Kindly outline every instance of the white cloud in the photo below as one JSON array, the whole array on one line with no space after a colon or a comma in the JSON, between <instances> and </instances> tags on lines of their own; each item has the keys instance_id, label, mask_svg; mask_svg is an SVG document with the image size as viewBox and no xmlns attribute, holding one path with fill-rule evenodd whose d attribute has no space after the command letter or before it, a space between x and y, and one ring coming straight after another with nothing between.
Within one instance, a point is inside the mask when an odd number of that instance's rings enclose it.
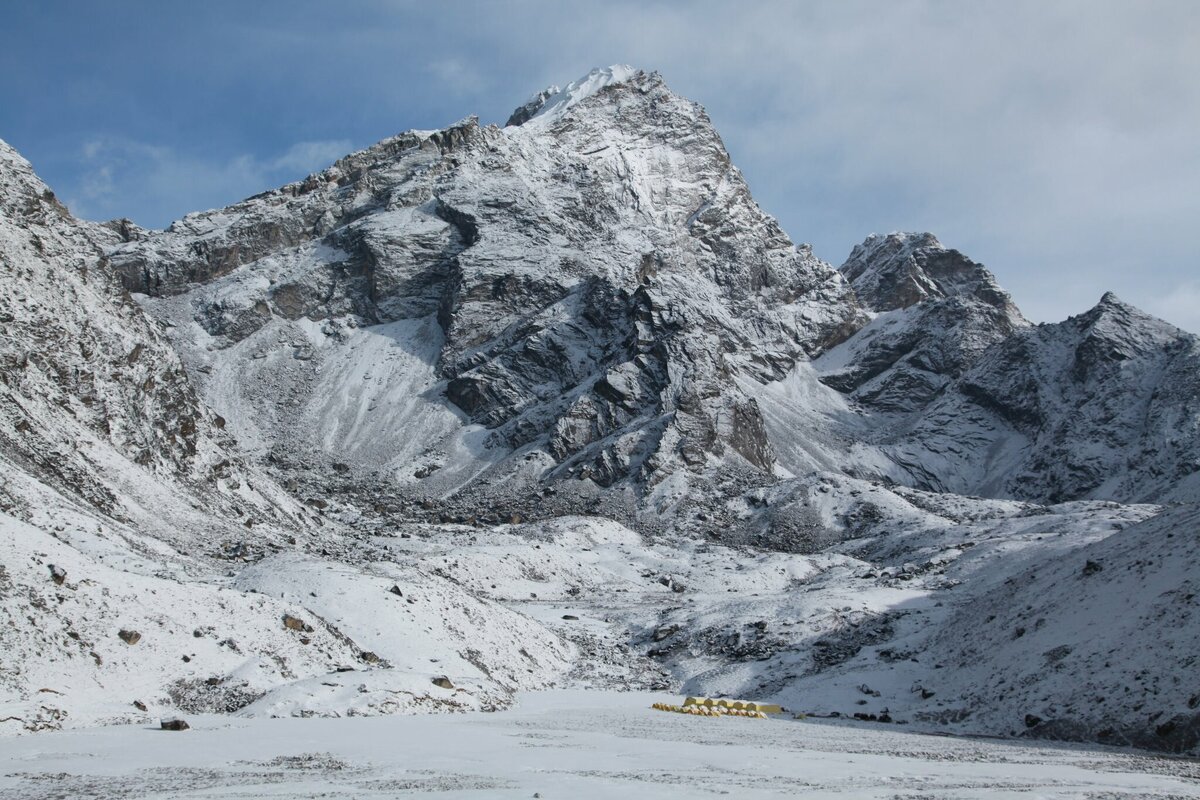
<instances>
[{"instance_id":1,"label":"white cloud","mask_svg":"<svg viewBox=\"0 0 1200 800\"><path fill-rule=\"evenodd\" d=\"M426 67L426 72L443 87L457 94L469 94L478 92L485 88L489 83L476 65L465 59L457 58L442 58L430 62Z\"/></svg>"},{"instance_id":2,"label":"white cloud","mask_svg":"<svg viewBox=\"0 0 1200 800\"><path fill-rule=\"evenodd\" d=\"M344 139L338 140L304 141L295 143L285 152L267 163L265 171L270 174L281 172L297 175L307 175L325 168L338 159L348 154L352 148L351 141Z\"/></svg>"},{"instance_id":3,"label":"white cloud","mask_svg":"<svg viewBox=\"0 0 1200 800\"><path fill-rule=\"evenodd\" d=\"M243 155L224 158L211 158L180 152L171 147L115 138L98 138L86 142L80 151L81 177L66 202L75 214L84 218L101 220L127 215L141 224L162 225L189 212L228 205L255 193L269 189L322 169L353 149L349 140L302 141L295 143L277 156L265 158Z\"/></svg>"}]
</instances>

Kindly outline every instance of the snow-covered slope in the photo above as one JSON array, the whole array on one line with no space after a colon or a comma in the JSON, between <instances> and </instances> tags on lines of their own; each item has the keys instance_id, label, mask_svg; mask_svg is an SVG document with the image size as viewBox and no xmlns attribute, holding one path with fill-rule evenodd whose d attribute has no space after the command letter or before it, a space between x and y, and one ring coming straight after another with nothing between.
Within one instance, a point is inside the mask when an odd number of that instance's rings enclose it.
<instances>
[{"instance_id":1,"label":"snow-covered slope","mask_svg":"<svg viewBox=\"0 0 1200 800\"><path fill-rule=\"evenodd\" d=\"M535 621L463 590L454 582L417 567L395 563L353 565L299 552L214 560L208 572L182 561L161 542L98 518L61 509L39 515L34 525L0 514L0 535L5 543L0 584L0 734L98 723L145 721L181 712L292 716L432 712L492 709L507 706L516 690L548 686L564 677L577 654L571 644Z\"/></svg>"},{"instance_id":2,"label":"snow-covered slope","mask_svg":"<svg viewBox=\"0 0 1200 800\"><path fill-rule=\"evenodd\" d=\"M916 522L877 531L855 543L855 554L873 563L855 578L870 587L851 594L876 599L884 586L907 589L908 600L883 609L866 602L865 614L849 615L842 629L819 637L810 659L801 659L798 680L780 683L779 699L820 712L888 714L895 720L1011 735L1091 740L1177 751L1194 750L1200 742L1196 693L1189 681L1197 656L1195 644L1200 518L1196 504L1156 513L1156 508L1078 503L1055 507L996 505L991 519ZM946 512L946 496L926 495L912 498ZM959 509L978 508L978 501L958 501Z\"/></svg>"},{"instance_id":3,"label":"snow-covered slope","mask_svg":"<svg viewBox=\"0 0 1200 800\"><path fill-rule=\"evenodd\" d=\"M199 401L178 357L159 330L123 292L104 263L103 251L119 240L107 227L75 220L18 154L0 141L0 315L0 463L9 479L0 490L3 511L27 517L31 504L22 496L17 475L26 475L59 491L68 501L84 503L110 517L156 530L159 539L190 548L199 540L215 540L230 531L265 524L264 535L278 537L302 524L302 508L265 478L245 466L221 418Z\"/></svg>"},{"instance_id":4,"label":"snow-covered slope","mask_svg":"<svg viewBox=\"0 0 1200 800\"><path fill-rule=\"evenodd\" d=\"M0 731L28 731L101 721L142 719L160 709L234 711L260 698L266 714L293 707L298 686L341 686L316 703L320 713L499 707L518 689L541 687L566 671L573 651L561 638L526 618L466 594L443 578L408 567L371 568L357 551L354 566L320 561L321 551L347 551L335 519L326 521L244 462L224 420L199 401L177 355L106 270L101 252L118 240L111 229L73 219L18 155L0 142L0 264L6 289L0 300L0 535ZM378 668L405 658L405 665L371 677L365 690L336 676L345 668ZM403 641L378 637L377 626L404 631ZM432 683L442 675L449 688Z\"/></svg>"},{"instance_id":5,"label":"snow-covered slope","mask_svg":"<svg viewBox=\"0 0 1200 800\"><path fill-rule=\"evenodd\" d=\"M1099 741L1179 751L1194 749L1200 741L1200 690L1193 679L1197 662L1195 640L1200 624L1200 507L1193 505L1171 509L1101 540L1033 563L1026 569L1009 576L984 603L964 605L929 644L944 665L961 667L947 674L943 685L962 709L974 709L977 725L1000 728L1019 720L1035 736Z\"/></svg>"}]
</instances>

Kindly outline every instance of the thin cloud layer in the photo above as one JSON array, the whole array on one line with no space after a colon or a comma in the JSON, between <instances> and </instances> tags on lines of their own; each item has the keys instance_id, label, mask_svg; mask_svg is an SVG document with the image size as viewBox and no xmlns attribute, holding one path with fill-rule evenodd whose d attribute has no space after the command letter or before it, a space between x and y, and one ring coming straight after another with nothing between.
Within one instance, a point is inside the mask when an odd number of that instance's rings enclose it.
<instances>
[{"instance_id":1,"label":"thin cloud layer","mask_svg":"<svg viewBox=\"0 0 1200 800\"><path fill-rule=\"evenodd\" d=\"M161 225L187 212L220 207L255 193L296 179L323 168L351 150L351 142L347 140L297 142L275 157L264 160L245 154L228 157L205 157L180 152L171 147L120 139L97 139L85 143L79 156L79 179L72 192L65 195L67 205L77 216L99 220L130 216L130 198L136 198L139 205L164 209L184 209L177 214L132 215L136 222L152 225Z\"/></svg>"}]
</instances>

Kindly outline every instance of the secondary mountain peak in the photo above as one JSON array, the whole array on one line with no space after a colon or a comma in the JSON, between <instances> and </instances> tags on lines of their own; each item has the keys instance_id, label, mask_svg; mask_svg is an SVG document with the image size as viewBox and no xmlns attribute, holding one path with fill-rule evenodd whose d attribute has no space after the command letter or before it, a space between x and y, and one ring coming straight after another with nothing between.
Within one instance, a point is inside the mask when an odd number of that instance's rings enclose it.
<instances>
[{"instance_id":1,"label":"secondary mountain peak","mask_svg":"<svg viewBox=\"0 0 1200 800\"><path fill-rule=\"evenodd\" d=\"M0 213L13 220L34 217L44 219L46 215L66 217L70 214L35 173L30 163L5 141L0 138Z\"/></svg>"},{"instance_id":2,"label":"secondary mountain peak","mask_svg":"<svg viewBox=\"0 0 1200 800\"><path fill-rule=\"evenodd\" d=\"M1144 321L1148 321L1165 326L1170 326L1166 322L1150 315L1133 305L1123 300L1112 291L1106 291L1094 307L1074 318L1087 324L1091 324L1106 316L1118 316L1128 320L1138 319Z\"/></svg>"},{"instance_id":3,"label":"secondary mountain peak","mask_svg":"<svg viewBox=\"0 0 1200 800\"><path fill-rule=\"evenodd\" d=\"M1097 304L1086 312L1070 318L1063 325L1080 339L1079 348L1089 350L1090 356L1086 361L1109 359L1122 360L1160 351L1164 348L1173 351L1183 346L1182 342L1194 342L1196 337L1122 300L1114 293L1110 291L1105 293Z\"/></svg>"},{"instance_id":4,"label":"secondary mountain peak","mask_svg":"<svg viewBox=\"0 0 1200 800\"><path fill-rule=\"evenodd\" d=\"M931 232L914 233L896 232L885 235L873 234L857 245L840 269L853 286L860 300L874 311L887 311L905 308L928 299L968 296L998 308L1016 311L1008 294L1001 289L991 272L957 250L946 248Z\"/></svg>"}]
</instances>

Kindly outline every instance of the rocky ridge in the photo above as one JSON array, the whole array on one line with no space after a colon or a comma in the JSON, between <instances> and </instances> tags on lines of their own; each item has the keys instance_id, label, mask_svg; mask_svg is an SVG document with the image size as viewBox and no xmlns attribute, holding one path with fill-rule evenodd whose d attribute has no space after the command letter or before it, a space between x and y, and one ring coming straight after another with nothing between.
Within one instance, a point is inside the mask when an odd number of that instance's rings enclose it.
<instances>
[{"instance_id":1,"label":"rocky ridge","mask_svg":"<svg viewBox=\"0 0 1200 800\"><path fill-rule=\"evenodd\" d=\"M1133 308L1109 293L1090 311L1060 323L1023 329L992 347L911 424L888 435L886 449L898 463L914 465L922 485L941 491L1014 497L1052 502L1084 498L1145 502L1195 502L1200 495L1200 432L1197 377L1200 366L1200 339Z\"/></svg>"},{"instance_id":2,"label":"rocky ridge","mask_svg":"<svg viewBox=\"0 0 1200 800\"><path fill-rule=\"evenodd\" d=\"M119 234L109 227L75 220L18 154L0 141L0 268L6 289L0 303L0 454L10 479L0 494L6 511L20 515L31 505L21 494L18 473L69 494L112 519L161 528L161 539L188 544L190 532L177 537L171 527L210 527L215 522L242 528L262 523L279 535L302 524L303 511L288 495L245 464L221 417L201 403L179 358L159 328L124 293L107 266L104 252L119 242Z\"/></svg>"}]
</instances>

